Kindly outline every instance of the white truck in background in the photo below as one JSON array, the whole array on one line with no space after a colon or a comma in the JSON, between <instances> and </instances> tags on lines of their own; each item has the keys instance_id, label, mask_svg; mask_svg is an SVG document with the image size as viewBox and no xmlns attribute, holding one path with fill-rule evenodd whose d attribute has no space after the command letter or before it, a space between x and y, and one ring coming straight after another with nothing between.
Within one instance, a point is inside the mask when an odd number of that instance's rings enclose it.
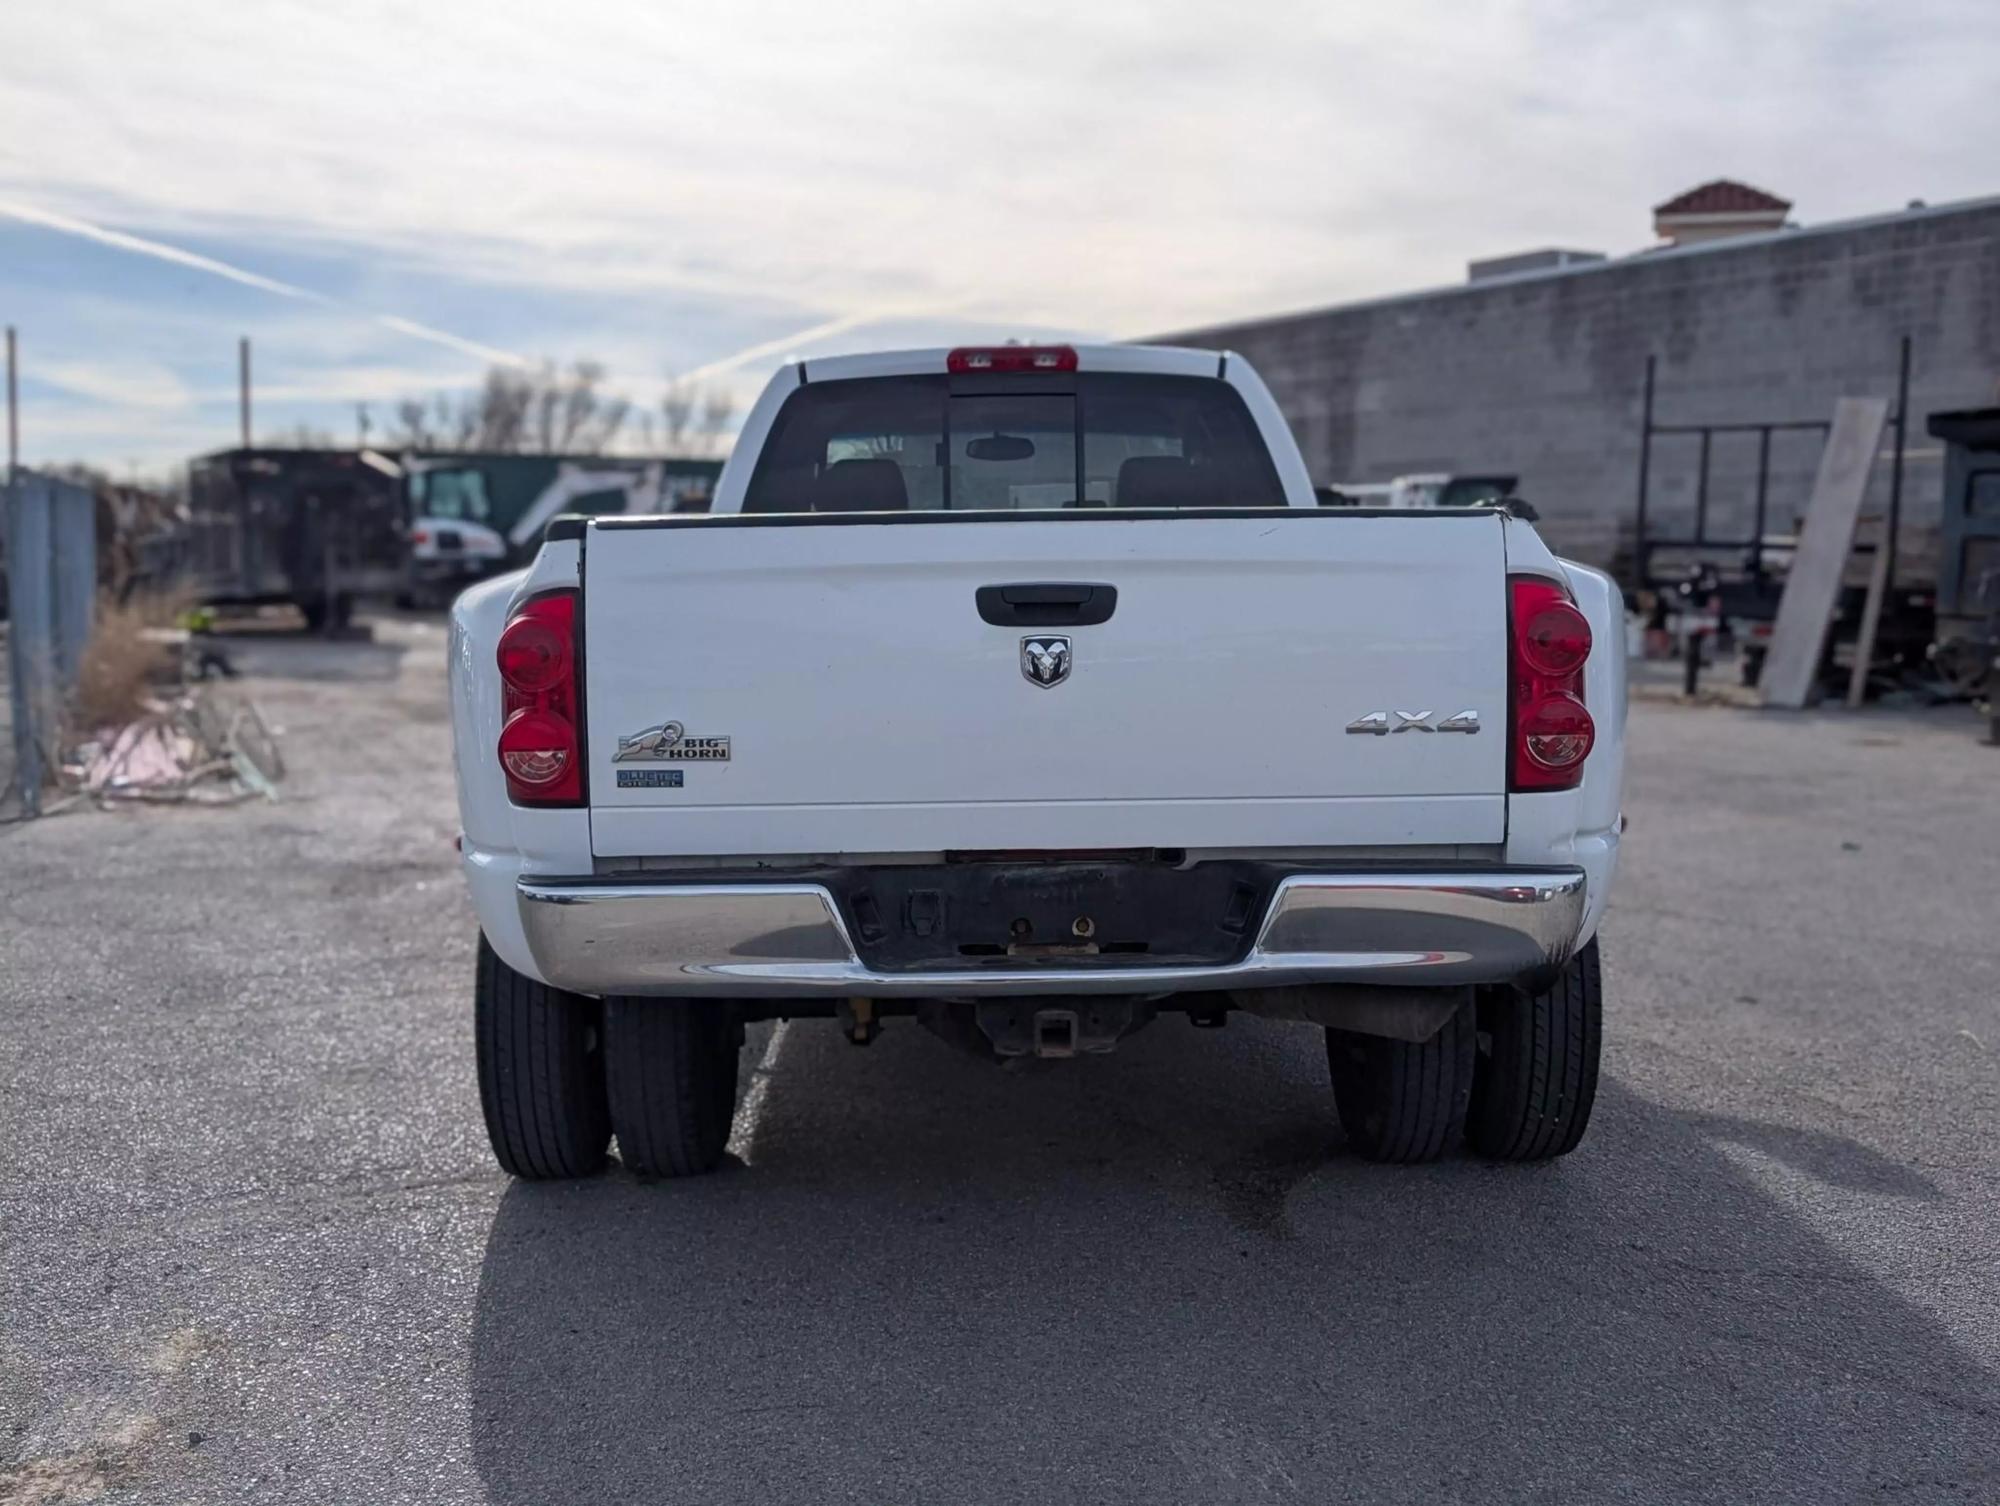
<instances>
[{"instance_id":1,"label":"white truck in background","mask_svg":"<svg viewBox=\"0 0 2000 1506\"><path fill-rule=\"evenodd\" d=\"M406 453L393 462L378 456L401 477L408 517L408 600L444 604L470 583L531 560L549 521L559 513L638 514L700 510L706 503L720 462L687 458L447 451Z\"/></svg>"},{"instance_id":2,"label":"white truck in background","mask_svg":"<svg viewBox=\"0 0 2000 1506\"><path fill-rule=\"evenodd\" d=\"M1458 474L1442 472L1404 474L1386 482L1342 482L1315 489L1321 506L1377 508L1401 511L1496 505L1512 497L1519 479L1515 476L1498 474Z\"/></svg>"},{"instance_id":3,"label":"white truck in background","mask_svg":"<svg viewBox=\"0 0 2000 1506\"><path fill-rule=\"evenodd\" d=\"M482 930L474 1010L482 1104L497 1159L520 1177L578 1177L603 1165L610 1140L639 1174L700 1174L718 1165L730 1129L745 1021L823 1017L861 1044L898 1016L994 1060L1102 1053L1165 1012L1218 1026L1240 1011L1321 1028L1338 1116L1354 1151L1377 1160L1424 1161L1464 1143L1495 1160L1536 1160L1572 1150L1591 1115L1602 1034L1597 932L1619 847L1624 699L1620 598L1607 576L1553 557L1530 526L1501 509L1322 509L1276 403L1237 356L1147 347L1001 346L854 356L784 365L750 413L707 515L557 520L530 568L474 586L453 607L450 674L463 863Z\"/></svg>"}]
</instances>

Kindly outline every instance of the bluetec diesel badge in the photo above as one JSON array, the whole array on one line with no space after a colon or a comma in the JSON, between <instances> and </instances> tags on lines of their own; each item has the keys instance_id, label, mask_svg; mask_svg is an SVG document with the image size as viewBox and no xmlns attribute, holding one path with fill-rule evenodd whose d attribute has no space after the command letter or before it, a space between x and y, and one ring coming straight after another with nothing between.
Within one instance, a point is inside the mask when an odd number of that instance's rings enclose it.
<instances>
[{"instance_id":1,"label":"bluetec diesel badge","mask_svg":"<svg viewBox=\"0 0 2000 1506\"><path fill-rule=\"evenodd\" d=\"M617 787L622 788L682 788L684 780L684 771L679 769L655 770L638 770L622 769L617 771Z\"/></svg>"}]
</instances>

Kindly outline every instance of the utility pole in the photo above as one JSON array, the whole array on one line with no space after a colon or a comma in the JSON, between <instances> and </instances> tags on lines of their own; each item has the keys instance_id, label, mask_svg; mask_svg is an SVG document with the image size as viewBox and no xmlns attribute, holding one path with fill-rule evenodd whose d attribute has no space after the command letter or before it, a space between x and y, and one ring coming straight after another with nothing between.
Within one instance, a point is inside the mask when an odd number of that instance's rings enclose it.
<instances>
[{"instance_id":1,"label":"utility pole","mask_svg":"<svg viewBox=\"0 0 2000 1506\"><path fill-rule=\"evenodd\" d=\"M357 448L367 449L368 436L371 425L368 405L365 401L356 403L356 417L358 441Z\"/></svg>"},{"instance_id":2,"label":"utility pole","mask_svg":"<svg viewBox=\"0 0 2000 1506\"><path fill-rule=\"evenodd\" d=\"M7 430L7 470L2 480L11 488L19 458L17 359L17 340L15 327L8 325L5 332Z\"/></svg>"},{"instance_id":3,"label":"utility pole","mask_svg":"<svg viewBox=\"0 0 2000 1506\"><path fill-rule=\"evenodd\" d=\"M247 336L239 338L239 394L241 445L244 449L252 448L251 393L251 364L250 341Z\"/></svg>"}]
</instances>

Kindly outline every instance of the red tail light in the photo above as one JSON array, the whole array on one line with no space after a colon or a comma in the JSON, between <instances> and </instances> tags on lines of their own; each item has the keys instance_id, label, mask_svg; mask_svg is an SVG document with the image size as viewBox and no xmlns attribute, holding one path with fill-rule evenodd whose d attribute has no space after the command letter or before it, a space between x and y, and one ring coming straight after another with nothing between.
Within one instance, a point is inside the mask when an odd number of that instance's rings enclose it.
<instances>
[{"instance_id":1,"label":"red tail light","mask_svg":"<svg viewBox=\"0 0 2000 1506\"><path fill-rule=\"evenodd\" d=\"M1523 576L1510 579L1510 790L1520 792L1576 788L1595 737L1594 723L1583 701L1583 671L1593 643L1589 626L1562 584L1549 578Z\"/></svg>"},{"instance_id":2,"label":"red tail light","mask_svg":"<svg viewBox=\"0 0 2000 1506\"><path fill-rule=\"evenodd\" d=\"M575 638L577 591L568 588L532 598L512 616L501 634L496 654L503 687L503 728L497 745L510 799L516 804L546 807L584 804L583 753L580 725L580 662Z\"/></svg>"},{"instance_id":3,"label":"red tail light","mask_svg":"<svg viewBox=\"0 0 2000 1506\"><path fill-rule=\"evenodd\" d=\"M997 347L965 347L952 350L947 357L947 371L956 374L986 373L1075 372L1078 368L1078 353L1069 346L1001 346Z\"/></svg>"}]
</instances>

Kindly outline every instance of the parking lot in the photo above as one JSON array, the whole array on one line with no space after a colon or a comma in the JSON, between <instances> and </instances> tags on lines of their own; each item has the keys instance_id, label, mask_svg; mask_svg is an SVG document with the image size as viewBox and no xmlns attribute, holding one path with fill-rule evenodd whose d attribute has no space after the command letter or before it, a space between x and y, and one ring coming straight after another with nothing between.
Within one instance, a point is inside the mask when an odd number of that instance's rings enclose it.
<instances>
[{"instance_id":1,"label":"parking lot","mask_svg":"<svg viewBox=\"0 0 2000 1506\"><path fill-rule=\"evenodd\" d=\"M1343 1153L1314 1032L1242 1019L1215 1033L1165 1020L1108 1057L1002 1073L901 1024L863 1052L822 1021L753 1029L731 1167L701 1183L513 1185L493 1165L481 1127L471 1051L472 920L455 872L441 625L390 618L363 644L262 636L236 649L292 768L279 804L76 812L0 832L0 1501L560 1502L565 1501L1991 1501L2000 1497L2000 823L2000 759L1967 709L1782 715L1643 699L1633 705L1627 853L1605 933L1609 1048L1596 1122L1576 1156L1539 1168L1370 1166Z\"/></svg>"}]
</instances>

